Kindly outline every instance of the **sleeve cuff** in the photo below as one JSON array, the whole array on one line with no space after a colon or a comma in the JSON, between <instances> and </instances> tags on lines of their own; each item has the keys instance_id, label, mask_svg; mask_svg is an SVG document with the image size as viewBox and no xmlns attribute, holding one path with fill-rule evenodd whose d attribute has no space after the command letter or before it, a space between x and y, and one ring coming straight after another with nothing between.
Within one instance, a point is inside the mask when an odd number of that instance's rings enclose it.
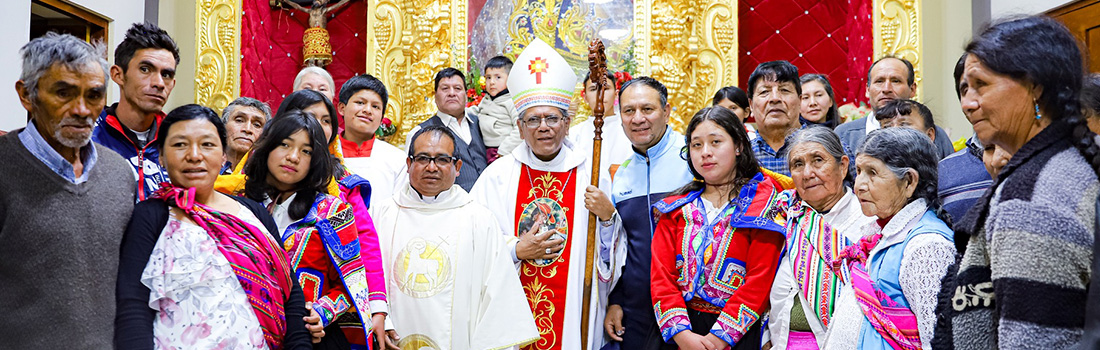
<instances>
[{"instance_id":1,"label":"sleeve cuff","mask_svg":"<svg viewBox=\"0 0 1100 350\"><path fill-rule=\"evenodd\" d=\"M377 313L387 314L389 313L388 308L388 303L383 300L372 300L368 303L371 310L372 314L379 314ZM370 318L368 316L364 318Z\"/></svg>"},{"instance_id":2,"label":"sleeve cuff","mask_svg":"<svg viewBox=\"0 0 1100 350\"><path fill-rule=\"evenodd\" d=\"M510 250L509 248L511 258L512 258L513 263L518 265L520 262L520 260L517 255L516 250L516 246L518 242L518 240L511 240L509 243Z\"/></svg>"},{"instance_id":3,"label":"sleeve cuff","mask_svg":"<svg viewBox=\"0 0 1100 350\"><path fill-rule=\"evenodd\" d=\"M723 340L731 347L735 346L753 324L756 322L759 317L757 313L745 306L741 304L737 318L731 316L725 312L720 313L718 319L712 327L710 333Z\"/></svg>"},{"instance_id":4,"label":"sleeve cuff","mask_svg":"<svg viewBox=\"0 0 1100 350\"><path fill-rule=\"evenodd\" d=\"M655 311L658 323L660 327L661 335L665 342L672 342L675 335L684 331L690 331L691 326L689 318L684 308L674 308L664 312L660 311L660 302L655 307Z\"/></svg>"}]
</instances>

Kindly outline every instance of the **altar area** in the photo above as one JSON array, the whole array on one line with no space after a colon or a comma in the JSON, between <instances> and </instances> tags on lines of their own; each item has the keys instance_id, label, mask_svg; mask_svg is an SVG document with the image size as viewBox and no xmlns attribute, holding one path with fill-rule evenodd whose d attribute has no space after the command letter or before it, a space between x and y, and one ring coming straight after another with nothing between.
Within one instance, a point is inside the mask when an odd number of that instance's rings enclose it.
<instances>
[{"instance_id":1,"label":"altar area","mask_svg":"<svg viewBox=\"0 0 1100 350\"><path fill-rule=\"evenodd\" d=\"M395 138L402 141L404 133L436 112L433 96L433 75L442 68L454 67L465 72L481 72L481 64L497 54L515 58L535 36L554 46L581 77L587 72L587 43L599 37L607 44L609 71L656 77L668 87L673 126L680 129L695 111L710 105L711 96L722 86L743 86L755 66L764 61L787 60L799 67L801 73L821 73L831 79L839 105L865 102L866 72L872 60L888 55L906 58L915 64L919 100L925 94L922 80L928 63L942 70L942 62L926 63L922 51L922 2L938 2L931 0L397 0L351 0L346 6L326 15L328 40L332 58L325 67L334 77L337 89L347 78L364 73L379 77L391 92L386 115L398 129ZM303 37L309 26L309 13L286 8L271 0L202 0L195 2L195 57L180 64L195 66L194 102L220 110L238 96L251 96L276 107L290 91L294 75L304 66ZM580 121L590 112L581 107L576 112ZM477 89L477 81L468 81L468 87Z\"/></svg>"}]
</instances>

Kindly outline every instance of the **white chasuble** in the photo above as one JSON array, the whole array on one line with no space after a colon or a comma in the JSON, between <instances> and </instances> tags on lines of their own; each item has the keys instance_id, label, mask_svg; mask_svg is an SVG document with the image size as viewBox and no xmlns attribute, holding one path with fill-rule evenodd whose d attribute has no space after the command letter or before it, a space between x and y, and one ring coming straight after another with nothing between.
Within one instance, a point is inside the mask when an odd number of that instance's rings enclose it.
<instances>
[{"instance_id":1,"label":"white chasuble","mask_svg":"<svg viewBox=\"0 0 1100 350\"><path fill-rule=\"evenodd\" d=\"M625 246L616 225L606 227L598 223L599 231L595 242L587 242L589 213L584 204L584 193L591 180L590 154L579 150L567 139L556 157L549 161L538 160L526 144L522 144L510 154L490 164L481 175L471 192L476 201L486 206L495 215L503 235L508 238L508 245L540 334L540 339L523 349L597 349L608 341L602 325L606 308L607 296L619 276L620 269L612 267L617 255L625 254ZM514 253L518 234L529 230L539 216L543 218L540 232L550 231L566 240L566 248L558 258L551 260L534 260L516 261ZM596 245L588 329L588 345L581 346L581 316L586 248L588 244ZM606 172L601 172L600 189L608 194L611 184Z\"/></svg>"},{"instance_id":2,"label":"white chasuble","mask_svg":"<svg viewBox=\"0 0 1100 350\"><path fill-rule=\"evenodd\" d=\"M390 307L389 320L400 337L399 346L403 349L474 350L510 348L538 340L538 332L531 314L515 311L527 309L527 301L515 271L508 245L498 228L493 214L486 208L473 202L472 197L457 185L434 198L422 199L414 189L406 185L391 198L380 203L372 215L379 237L386 275Z\"/></svg>"}]
</instances>

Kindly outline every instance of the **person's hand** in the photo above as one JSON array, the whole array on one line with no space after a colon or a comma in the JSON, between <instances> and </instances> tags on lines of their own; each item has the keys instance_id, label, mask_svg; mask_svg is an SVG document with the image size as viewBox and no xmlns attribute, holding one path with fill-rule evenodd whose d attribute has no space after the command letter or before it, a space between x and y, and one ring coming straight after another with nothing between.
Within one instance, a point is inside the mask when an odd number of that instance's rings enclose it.
<instances>
[{"instance_id":1,"label":"person's hand","mask_svg":"<svg viewBox=\"0 0 1100 350\"><path fill-rule=\"evenodd\" d=\"M550 231L543 233L538 233L541 228L546 216L540 213L531 227L519 237L519 240L516 245L516 257L522 260L545 259L552 259L557 257L561 253L565 246L564 239L552 235L557 231Z\"/></svg>"},{"instance_id":2,"label":"person's hand","mask_svg":"<svg viewBox=\"0 0 1100 350\"><path fill-rule=\"evenodd\" d=\"M605 193L595 186L590 185L586 188L585 199L585 205L586 209L595 214L601 221L607 221L611 219L615 211L615 208Z\"/></svg>"},{"instance_id":3,"label":"person's hand","mask_svg":"<svg viewBox=\"0 0 1100 350\"><path fill-rule=\"evenodd\" d=\"M319 343L325 335L324 327L321 323L321 319L316 310L312 308L312 302L306 302L306 309L310 311L310 315L302 318L307 329L311 334L312 343Z\"/></svg>"},{"instance_id":4,"label":"person's hand","mask_svg":"<svg viewBox=\"0 0 1100 350\"><path fill-rule=\"evenodd\" d=\"M400 350L400 347L398 345L400 340L400 336L398 334L395 330L387 330L386 333L386 339L385 337L386 342L385 349L388 350Z\"/></svg>"},{"instance_id":5,"label":"person's hand","mask_svg":"<svg viewBox=\"0 0 1100 350\"><path fill-rule=\"evenodd\" d=\"M385 319L388 314L382 313L375 313L371 316L372 332L375 338L383 349L397 349L396 342L388 342L389 338L385 329Z\"/></svg>"},{"instance_id":6,"label":"person's hand","mask_svg":"<svg viewBox=\"0 0 1100 350\"><path fill-rule=\"evenodd\" d=\"M714 347L708 349L715 350L719 350L730 349L729 344L719 338L712 333L708 333L704 338L710 342Z\"/></svg>"},{"instance_id":7,"label":"person's hand","mask_svg":"<svg viewBox=\"0 0 1100 350\"><path fill-rule=\"evenodd\" d=\"M624 328L622 325L623 312L621 306L616 304L613 304L608 306L604 324L605 330L611 339L617 341L621 342L624 332Z\"/></svg>"},{"instance_id":8,"label":"person's hand","mask_svg":"<svg viewBox=\"0 0 1100 350\"><path fill-rule=\"evenodd\" d=\"M706 337L694 333L689 330L685 330L675 335L673 339L679 348L685 350L715 350L715 345Z\"/></svg>"}]
</instances>

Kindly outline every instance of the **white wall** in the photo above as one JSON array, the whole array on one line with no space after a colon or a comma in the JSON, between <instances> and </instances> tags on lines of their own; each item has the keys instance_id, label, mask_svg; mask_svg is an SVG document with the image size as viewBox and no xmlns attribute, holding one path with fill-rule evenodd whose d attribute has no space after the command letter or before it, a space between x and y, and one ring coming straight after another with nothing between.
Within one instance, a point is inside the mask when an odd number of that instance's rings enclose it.
<instances>
[{"instance_id":1,"label":"white wall","mask_svg":"<svg viewBox=\"0 0 1100 350\"><path fill-rule=\"evenodd\" d=\"M947 131L952 141L972 135L972 127L962 113L960 104L955 92L953 70L958 58L963 52L963 47L971 38L971 0L924 0L922 4L923 66L924 71L922 96L918 99L930 108L934 115L936 124Z\"/></svg>"},{"instance_id":2,"label":"white wall","mask_svg":"<svg viewBox=\"0 0 1100 350\"><path fill-rule=\"evenodd\" d=\"M30 25L30 1L22 0L18 1L8 1L0 13L0 33L4 33L0 38L0 67L8 67L0 70L0 105L6 108L5 112L0 114L0 130L7 131L25 126L26 122L26 115L19 102L14 86L21 73L21 61L18 50L29 41ZM133 23L144 21L145 0L69 0L69 2L106 18L110 20L107 42L108 50L108 62L113 63L114 48L123 40L126 31ZM108 82L108 103L114 103L118 97L118 87L112 82Z\"/></svg>"},{"instance_id":3,"label":"white wall","mask_svg":"<svg viewBox=\"0 0 1100 350\"><path fill-rule=\"evenodd\" d=\"M995 20L1002 17L1010 15L1026 14L1027 15L1042 13L1073 1L1071 0L989 0L990 5L991 19Z\"/></svg>"}]
</instances>

